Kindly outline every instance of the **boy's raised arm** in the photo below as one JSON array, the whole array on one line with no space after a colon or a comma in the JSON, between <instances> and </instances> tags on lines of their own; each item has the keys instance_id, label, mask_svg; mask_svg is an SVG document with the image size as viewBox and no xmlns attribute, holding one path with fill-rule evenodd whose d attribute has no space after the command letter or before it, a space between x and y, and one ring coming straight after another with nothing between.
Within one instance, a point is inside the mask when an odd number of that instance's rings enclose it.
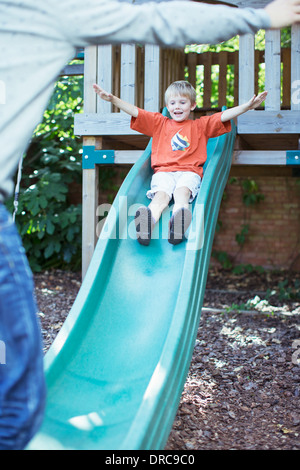
<instances>
[{"instance_id":1,"label":"boy's raised arm","mask_svg":"<svg viewBox=\"0 0 300 470\"><path fill-rule=\"evenodd\" d=\"M131 116L136 117L138 116L138 108L134 105L130 103L124 101L110 93L102 89L99 85L95 84L93 86L94 90L98 95L103 100L111 102L114 105Z\"/></svg>"},{"instance_id":2,"label":"boy's raised arm","mask_svg":"<svg viewBox=\"0 0 300 470\"><path fill-rule=\"evenodd\" d=\"M258 107L266 98L268 92L264 91L257 96L255 95L247 102L241 105L232 108L226 109L226 110L222 112L221 119L222 122L228 121L235 118L244 113L252 109L254 109Z\"/></svg>"}]
</instances>

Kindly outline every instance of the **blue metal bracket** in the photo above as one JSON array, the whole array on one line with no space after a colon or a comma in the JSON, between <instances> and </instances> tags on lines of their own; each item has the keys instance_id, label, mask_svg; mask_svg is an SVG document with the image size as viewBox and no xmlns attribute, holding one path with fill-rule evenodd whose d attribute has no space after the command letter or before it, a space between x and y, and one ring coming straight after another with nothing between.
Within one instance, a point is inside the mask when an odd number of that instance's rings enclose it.
<instances>
[{"instance_id":1,"label":"blue metal bracket","mask_svg":"<svg viewBox=\"0 0 300 470\"><path fill-rule=\"evenodd\" d=\"M98 164L113 164L114 162L115 151L113 150L97 150L96 151L95 146L83 146L82 168L85 169L94 169L95 165Z\"/></svg>"},{"instance_id":2,"label":"blue metal bracket","mask_svg":"<svg viewBox=\"0 0 300 470\"><path fill-rule=\"evenodd\" d=\"M286 165L293 166L298 165L296 166L300 165L300 150L289 150L291 151L286 151Z\"/></svg>"}]
</instances>

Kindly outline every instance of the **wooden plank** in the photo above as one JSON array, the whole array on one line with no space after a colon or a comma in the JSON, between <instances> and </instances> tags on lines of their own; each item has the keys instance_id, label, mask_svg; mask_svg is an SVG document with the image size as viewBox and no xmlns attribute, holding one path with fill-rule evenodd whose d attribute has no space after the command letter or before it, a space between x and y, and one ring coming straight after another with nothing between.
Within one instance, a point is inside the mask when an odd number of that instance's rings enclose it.
<instances>
[{"instance_id":1,"label":"wooden plank","mask_svg":"<svg viewBox=\"0 0 300 470\"><path fill-rule=\"evenodd\" d=\"M300 134L300 111L294 111L284 110L278 111L256 111L252 110L238 117L238 124L237 128L238 134Z\"/></svg>"},{"instance_id":2,"label":"wooden plank","mask_svg":"<svg viewBox=\"0 0 300 470\"><path fill-rule=\"evenodd\" d=\"M260 150L256 151L246 150L241 150L243 151L237 150L239 151L234 151L232 162L233 165L286 165L286 151L270 151Z\"/></svg>"},{"instance_id":3,"label":"wooden plank","mask_svg":"<svg viewBox=\"0 0 300 470\"><path fill-rule=\"evenodd\" d=\"M144 108L144 92L145 94L144 85L145 85L144 81L145 72L144 68L145 60L145 48L143 47L136 47L136 75L135 98L135 105L141 108Z\"/></svg>"},{"instance_id":4,"label":"wooden plank","mask_svg":"<svg viewBox=\"0 0 300 470\"><path fill-rule=\"evenodd\" d=\"M210 54L211 58L212 65L216 65L220 63L220 56L222 52L226 52L227 54L227 64L231 65L235 64L236 58L237 55L238 57L238 51L229 51L213 52L209 51L201 53L189 52L186 55L184 52L184 65L188 65L188 61L190 60L190 56L194 55L194 59L192 59L196 64L197 65L204 65L207 57Z\"/></svg>"},{"instance_id":5,"label":"wooden plank","mask_svg":"<svg viewBox=\"0 0 300 470\"><path fill-rule=\"evenodd\" d=\"M81 136L94 136L101 135L99 136L112 135L136 135L140 133L130 129L130 123L131 117L125 113L111 113L107 114L87 113L81 113L74 116L74 134Z\"/></svg>"},{"instance_id":6,"label":"wooden plank","mask_svg":"<svg viewBox=\"0 0 300 470\"><path fill-rule=\"evenodd\" d=\"M59 75L62 76L77 76L84 75L84 67L83 63L81 64L71 64L64 67L61 71Z\"/></svg>"},{"instance_id":7,"label":"wooden plank","mask_svg":"<svg viewBox=\"0 0 300 470\"><path fill-rule=\"evenodd\" d=\"M254 52L254 35L250 34L247 34L239 37L239 104L242 104L248 101L254 94L254 73L255 69Z\"/></svg>"},{"instance_id":8,"label":"wooden plank","mask_svg":"<svg viewBox=\"0 0 300 470\"><path fill-rule=\"evenodd\" d=\"M281 43L280 45L281 38L281 34L280 30L269 30L265 32L265 89L268 93L265 103L265 110L272 111L280 110L281 104Z\"/></svg>"},{"instance_id":9,"label":"wooden plank","mask_svg":"<svg viewBox=\"0 0 300 470\"><path fill-rule=\"evenodd\" d=\"M97 46L90 46L85 49L84 74L84 111L88 113L96 112L96 104L97 96L93 89L93 85L97 80L97 55L98 53Z\"/></svg>"},{"instance_id":10,"label":"wooden plank","mask_svg":"<svg viewBox=\"0 0 300 470\"><path fill-rule=\"evenodd\" d=\"M255 85L255 89L254 91L256 95L259 93L259 71L260 59L260 55L258 50L255 50L255 70L254 75Z\"/></svg>"},{"instance_id":11,"label":"wooden plank","mask_svg":"<svg viewBox=\"0 0 300 470\"><path fill-rule=\"evenodd\" d=\"M160 63L160 50L159 46L151 45L145 45L145 59L144 90L144 109L148 111L157 112L159 111L159 81L160 73L159 69Z\"/></svg>"},{"instance_id":12,"label":"wooden plank","mask_svg":"<svg viewBox=\"0 0 300 470\"><path fill-rule=\"evenodd\" d=\"M121 47L120 45L117 45L113 46L113 66L112 87L112 91L114 95L119 97L120 95L120 83L121 57L120 59L121 53ZM112 107L113 112L119 112L119 108L115 106Z\"/></svg>"},{"instance_id":13,"label":"wooden plank","mask_svg":"<svg viewBox=\"0 0 300 470\"><path fill-rule=\"evenodd\" d=\"M96 213L98 197L98 169L87 170L83 170L83 183L82 216L83 220L82 229L82 278L84 278L93 255L97 240L96 233Z\"/></svg>"},{"instance_id":14,"label":"wooden plank","mask_svg":"<svg viewBox=\"0 0 300 470\"><path fill-rule=\"evenodd\" d=\"M143 150L118 150L116 151L115 152L115 164L132 164L136 163L139 158L141 157L144 152Z\"/></svg>"},{"instance_id":15,"label":"wooden plank","mask_svg":"<svg viewBox=\"0 0 300 470\"><path fill-rule=\"evenodd\" d=\"M244 134L300 134L300 111L281 110L280 112L272 111L250 111L238 117L238 134ZM130 117L124 113L116 113L99 115L95 113L82 113L75 115L74 134L83 136L120 135L140 135L135 131L130 129Z\"/></svg>"},{"instance_id":16,"label":"wooden plank","mask_svg":"<svg viewBox=\"0 0 300 470\"><path fill-rule=\"evenodd\" d=\"M94 170L83 170L82 177L82 278L84 278L93 254L96 241L96 201L98 197L98 172ZM97 96L93 89L93 83L97 82L97 61L98 51L97 46L91 46L85 49L84 80L84 111L95 113L96 109ZM84 145L92 139L95 143L95 139L89 137L84 139Z\"/></svg>"},{"instance_id":17,"label":"wooden plank","mask_svg":"<svg viewBox=\"0 0 300 470\"><path fill-rule=\"evenodd\" d=\"M286 165L286 151L276 151L254 150L236 150L233 155L232 162L233 165ZM144 150L116 150L115 153L114 164L133 164L137 162L139 158L144 154ZM89 179L92 177L89 175Z\"/></svg>"},{"instance_id":18,"label":"wooden plank","mask_svg":"<svg viewBox=\"0 0 300 470\"><path fill-rule=\"evenodd\" d=\"M136 56L136 52L135 45L122 44L121 49L121 78L120 95L121 99L130 103L135 104L135 96L136 74L135 64Z\"/></svg>"},{"instance_id":19,"label":"wooden plank","mask_svg":"<svg viewBox=\"0 0 300 470\"><path fill-rule=\"evenodd\" d=\"M291 49L289 48L282 48L281 52L283 65L282 78L283 89L282 90L282 108L286 108L291 106Z\"/></svg>"},{"instance_id":20,"label":"wooden plank","mask_svg":"<svg viewBox=\"0 0 300 470\"><path fill-rule=\"evenodd\" d=\"M161 109L165 104L164 97L164 92L166 89L166 80L165 67L167 63L166 57L166 53L165 49L161 49L160 60L160 102L159 104Z\"/></svg>"},{"instance_id":21,"label":"wooden plank","mask_svg":"<svg viewBox=\"0 0 300 470\"><path fill-rule=\"evenodd\" d=\"M218 94L218 105L219 107L226 106L227 104L227 57L228 55L227 51L222 51L221 53L220 51L219 62L219 73Z\"/></svg>"},{"instance_id":22,"label":"wooden plank","mask_svg":"<svg viewBox=\"0 0 300 470\"><path fill-rule=\"evenodd\" d=\"M169 48L166 52L167 59L166 76L166 85L165 89L170 85L171 81L171 69L170 65L171 61L171 51Z\"/></svg>"},{"instance_id":23,"label":"wooden plank","mask_svg":"<svg viewBox=\"0 0 300 470\"><path fill-rule=\"evenodd\" d=\"M286 151L247 150L235 150L233 156L232 161L232 165L286 165ZM114 164L129 164L131 165L137 162L139 158L144 154L144 150L116 150L115 155ZM87 181L91 181L91 173L87 175Z\"/></svg>"},{"instance_id":24,"label":"wooden plank","mask_svg":"<svg viewBox=\"0 0 300 470\"><path fill-rule=\"evenodd\" d=\"M201 55L203 54L199 54L192 52L194 53L190 53L187 55L188 63L188 71L189 81L194 88L196 88L196 74L197 60L199 55L203 56Z\"/></svg>"},{"instance_id":25,"label":"wooden plank","mask_svg":"<svg viewBox=\"0 0 300 470\"><path fill-rule=\"evenodd\" d=\"M291 44L291 85L292 89L291 104L291 110L300 110L300 25L292 25Z\"/></svg>"},{"instance_id":26,"label":"wooden plank","mask_svg":"<svg viewBox=\"0 0 300 470\"><path fill-rule=\"evenodd\" d=\"M101 88L109 92L112 92L112 45L102 45L98 47L98 75L97 82ZM97 95L97 112L102 113L108 113L112 111L111 103L103 100Z\"/></svg>"},{"instance_id":27,"label":"wooden plank","mask_svg":"<svg viewBox=\"0 0 300 470\"><path fill-rule=\"evenodd\" d=\"M238 105L239 97L239 55L236 50L234 57L234 106L236 106Z\"/></svg>"},{"instance_id":28,"label":"wooden plank","mask_svg":"<svg viewBox=\"0 0 300 470\"><path fill-rule=\"evenodd\" d=\"M212 56L208 53L202 53L205 57L204 62L204 78L203 83L204 81L203 102L203 107L206 108L210 108L211 106L211 98L212 84L211 80L212 68Z\"/></svg>"}]
</instances>

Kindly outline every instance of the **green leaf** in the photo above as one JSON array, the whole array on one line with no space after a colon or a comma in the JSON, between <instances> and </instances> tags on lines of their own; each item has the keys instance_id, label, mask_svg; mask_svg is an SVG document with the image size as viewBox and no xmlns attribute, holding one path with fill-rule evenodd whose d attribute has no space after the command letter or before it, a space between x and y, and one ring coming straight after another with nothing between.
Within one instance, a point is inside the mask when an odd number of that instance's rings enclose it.
<instances>
[{"instance_id":1,"label":"green leaf","mask_svg":"<svg viewBox=\"0 0 300 470\"><path fill-rule=\"evenodd\" d=\"M53 243L50 242L44 251L44 255L46 259L50 258L50 257L54 252L54 247L55 247Z\"/></svg>"},{"instance_id":2,"label":"green leaf","mask_svg":"<svg viewBox=\"0 0 300 470\"><path fill-rule=\"evenodd\" d=\"M48 217L46 224L46 231L49 235L53 235L53 234L55 230L55 226L49 218Z\"/></svg>"}]
</instances>

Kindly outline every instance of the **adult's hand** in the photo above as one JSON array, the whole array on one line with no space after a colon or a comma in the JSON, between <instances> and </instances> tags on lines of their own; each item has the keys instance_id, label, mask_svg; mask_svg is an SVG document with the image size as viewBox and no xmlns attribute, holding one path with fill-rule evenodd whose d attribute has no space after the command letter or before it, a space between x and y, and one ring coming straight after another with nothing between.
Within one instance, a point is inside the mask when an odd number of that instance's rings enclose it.
<instances>
[{"instance_id":1,"label":"adult's hand","mask_svg":"<svg viewBox=\"0 0 300 470\"><path fill-rule=\"evenodd\" d=\"M300 0L274 0L265 7L265 11L269 14L271 22L271 29L278 29L300 22Z\"/></svg>"}]
</instances>

